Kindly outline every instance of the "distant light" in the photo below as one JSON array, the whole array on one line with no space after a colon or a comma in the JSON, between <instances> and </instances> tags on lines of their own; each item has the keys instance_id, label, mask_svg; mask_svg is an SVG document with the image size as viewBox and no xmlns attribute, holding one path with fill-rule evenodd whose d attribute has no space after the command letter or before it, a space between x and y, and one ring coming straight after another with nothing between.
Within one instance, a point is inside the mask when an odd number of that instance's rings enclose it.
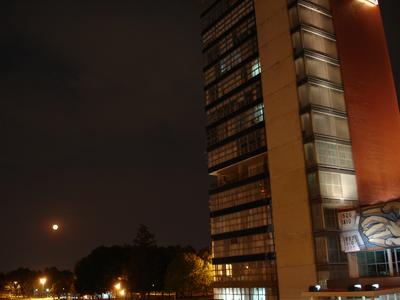
<instances>
[{"instance_id":1,"label":"distant light","mask_svg":"<svg viewBox=\"0 0 400 300\"><path fill-rule=\"evenodd\" d=\"M355 284L349 287L348 290L353 291L358 291L362 290L362 285L358 283L356 284Z\"/></svg>"},{"instance_id":2,"label":"distant light","mask_svg":"<svg viewBox=\"0 0 400 300\"><path fill-rule=\"evenodd\" d=\"M366 285L365 289L369 291L371 291L378 290L380 287L381 286L377 283L372 284Z\"/></svg>"},{"instance_id":3,"label":"distant light","mask_svg":"<svg viewBox=\"0 0 400 300\"><path fill-rule=\"evenodd\" d=\"M46 288L46 292L49 292L49 288Z\"/></svg>"},{"instance_id":4,"label":"distant light","mask_svg":"<svg viewBox=\"0 0 400 300\"><path fill-rule=\"evenodd\" d=\"M121 288L121 283L118 283L114 285L114 288L118 290L122 289Z\"/></svg>"},{"instance_id":5,"label":"distant light","mask_svg":"<svg viewBox=\"0 0 400 300\"><path fill-rule=\"evenodd\" d=\"M59 225L57 224L53 224L52 227L53 231L57 231L59 229Z\"/></svg>"},{"instance_id":6,"label":"distant light","mask_svg":"<svg viewBox=\"0 0 400 300\"><path fill-rule=\"evenodd\" d=\"M321 285L317 284L318 285L310 286L309 288L309 292L317 292L321 290Z\"/></svg>"},{"instance_id":7,"label":"distant light","mask_svg":"<svg viewBox=\"0 0 400 300\"><path fill-rule=\"evenodd\" d=\"M364 2L364 3L372 6L376 6L379 5L378 0L360 0L358 1Z\"/></svg>"},{"instance_id":8,"label":"distant light","mask_svg":"<svg viewBox=\"0 0 400 300\"><path fill-rule=\"evenodd\" d=\"M47 278L45 277L43 277L39 279L39 281L41 285L45 285L47 281Z\"/></svg>"},{"instance_id":9,"label":"distant light","mask_svg":"<svg viewBox=\"0 0 400 300\"><path fill-rule=\"evenodd\" d=\"M125 294L125 290L123 289L119 291L119 294L122 296L126 295Z\"/></svg>"}]
</instances>

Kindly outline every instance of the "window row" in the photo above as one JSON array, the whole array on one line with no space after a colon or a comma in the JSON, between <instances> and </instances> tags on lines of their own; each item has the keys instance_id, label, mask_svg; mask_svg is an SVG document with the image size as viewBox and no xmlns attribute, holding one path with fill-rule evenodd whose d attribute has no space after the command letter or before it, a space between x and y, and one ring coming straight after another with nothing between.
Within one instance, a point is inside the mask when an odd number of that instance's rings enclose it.
<instances>
[{"instance_id":1,"label":"window row","mask_svg":"<svg viewBox=\"0 0 400 300\"><path fill-rule=\"evenodd\" d=\"M302 4L297 5L292 7L289 11L290 24L292 29L302 24L311 26L320 29L329 33L334 34L334 28L333 24L332 17L324 12Z\"/></svg>"},{"instance_id":2,"label":"window row","mask_svg":"<svg viewBox=\"0 0 400 300\"><path fill-rule=\"evenodd\" d=\"M208 69L204 73L204 82L206 87L209 84L222 76L238 65L242 62L249 58L253 56L258 52L256 36L234 50L224 57L218 61L215 65Z\"/></svg>"},{"instance_id":3,"label":"window row","mask_svg":"<svg viewBox=\"0 0 400 300\"><path fill-rule=\"evenodd\" d=\"M341 140L350 141L350 136L347 118L326 113L314 111L310 113L306 113L301 115L301 119L303 134L305 136L309 136L316 135L330 137L335 138Z\"/></svg>"},{"instance_id":4,"label":"window row","mask_svg":"<svg viewBox=\"0 0 400 300\"><path fill-rule=\"evenodd\" d=\"M266 290L265 288L214 288L214 299L225 300L265 300L267 299Z\"/></svg>"},{"instance_id":5,"label":"window row","mask_svg":"<svg viewBox=\"0 0 400 300\"><path fill-rule=\"evenodd\" d=\"M203 42L203 46L204 48L215 40L231 28L243 17L247 15L254 10L253 5L253 0L243 0L239 5L234 8L231 12L207 31L203 34L202 38Z\"/></svg>"},{"instance_id":6,"label":"window row","mask_svg":"<svg viewBox=\"0 0 400 300\"><path fill-rule=\"evenodd\" d=\"M266 233L260 234L247 236L228 239L224 240L216 241L212 241L212 249L213 257L217 258L222 257L240 256L264 253L270 253L274 252L274 248L273 233Z\"/></svg>"},{"instance_id":7,"label":"window row","mask_svg":"<svg viewBox=\"0 0 400 300\"><path fill-rule=\"evenodd\" d=\"M314 57L307 54L303 56L296 59L295 62L297 78L299 80L309 76L324 80L340 85L342 84L342 79L340 66L338 64L315 57Z\"/></svg>"},{"instance_id":8,"label":"window row","mask_svg":"<svg viewBox=\"0 0 400 300\"><path fill-rule=\"evenodd\" d=\"M337 143L318 140L316 140L315 143L308 143L304 145L306 161L308 167L312 167L316 165L338 168L345 169L354 170L354 165L352 155L352 147L349 145L345 145Z\"/></svg>"},{"instance_id":9,"label":"window row","mask_svg":"<svg viewBox=\"0 0 400 300\"><path fill-rule=\"evenodd\" d=\"M312 209L313 227L315 231L334 230L338 230L338 220L337 209L328 207L326 207L322 204L317 203L319 204L314 204L312 205Z\"/></svg>"},{"instance_id":10,"label":"window row","mask_svg":"<svg viewBox=\"0 0 400 300\"><path fill-rule=\"evenodd\" d=\"M400 248L395 248L393 249L382 250L376 251L362 251L356 253L358 266L359 274L360 277L370 277L393 276L400 276Z\"/></svg>"},{"instance_id":11,"label":"window row","mask_svg":"<svg viewBox=\"0 0 400 300\"><path fill-rule=\"evenodd\" d=\"M206 29L209 25L216 21L219 17L227 11L234 5L240 1L241 0L221 0L211 9L203 16L201 21L202 29L202 30Z\"/></svg>"},{"instance_id":12,"label":"window row","mask_svg":"<svg viewBox=\"0 0 400 300\"><path fill-rule=\"evenodd\" d=\"M203 62L204 66L207 66L218 59L226 53L241 43L246 39L252 35L255 35L256 29L256 25L255 16L251 15L240 23L227 34L219 40L216 44L212 46L204 52L203 57Z\"/></svg>"},{"instance_id":13,"label":"window row","mask_svg":"<svg viewBox=\"0 0 400 300\"><path fill-rule=\"evenodd\" d=\"M217 282L248 281L259 281L276 282L276 272L275 261L271 260L272 261L262 261L239 263L218 265L214 265L214 281Z\"/></svg>"},{"instance_id":14,"label":"window row","mask_svg":"<svg viewBox=\"0 0 400 300\"><path fill-rule=\"evenodd\" d=\"M238 133L259 123L264 121L264 104L259 104L255 106L235 117L207 131L207 138L208 146L215 144L224 140L229 137L234 135Z\"/></svg>"},{"instance_id":15,"label":"window row","mask_svg":"<svg viewBox=\"0 0 400 300\"><path fill-rule=\"evenodd\" d=\"M315 246L316 258L317 264L329 264L342 263L346 263L347 261L346 253L341 250L340 240L339 233L332 233L325 236L321 236L315 237Z\"/></svg>"},{"instance_id":16,"label":"window row","mask_svg":"<svg viewBox=\"0 0 400 300\"><path fill-rule=\"evenodd\" d=\"M214 235L223 233L243 230L260 227L272 224L271 210L271 206L263 206L261 207L253 208L235 213L224 215L219 217L211 218L211 234Z\"/></svg>"},{"instance_id":17,"label":"window row","mask_svg":"<svg viewBox=\"0 0 400 300\"><path fill-rule=\"evenodd\" d=\"M310 2L314 4L324 8L328 10L330 10L330 0L307 0ZM288 0L288 3L289 5L295 2L297 2L297 0Z\"/></svg>"},{"instance_id":18,"label":"window row","mask_svg":"<svg viewBox=\"0 0 400 300\"><path fill-rule=\"evenodd\" d=\"M270 192L269 181L265 180L260 180L255 182L238 187L225 191L215 194L210 195L209 200L210 211L215 211L248 203L253 202L270 197Z\"/></svg>"},{"instance_id":19,"label":"window row","mask_svg":"<svg viewBox=\"0 0 400 300\"><path fill-rule=\"evenodd\" d=\"M206 90L205 95L206 101L206 105L211 103L222 97L236 88L247 82L249 80L257 76L261 73L261 66L258 58L257 58L231 74L210 88Z\"/></svg>"},{"instance_id":20,"label":"window row","mask_svg":"<svg viewBox=\"0 0 400 300\"><path fill-rule=\"evenodd\" d=\"M226 117L248 105L261 99L262 95L261 85L260 81L256 81L249 86L245 88L231 96L221 103L207 110L206 114L207 118L207 123L208 125L221 119Z\"/></svg>"},{"instance_id":21,"label":"window row","mask_svg":"<svg viewBox=\"0 0 400 300\"><path fill-rule=\"evenodd\" d=\"M340 111L345 112L346 110L344 95L343 91L338 90L311 83L307 83L298 87L299 99L303 108L311 104L314 105L321 106L334 109Z\"/></svg>"},{"instance_id":22,"label":"window row","mask_svg":"<svg viewBox=\"0 0 400 300\"><path fill-rule=\"evenodd\" d=\"M357 188L356 179L355 175L322 171L319 171L308 174L308 181L310 197L313 199L320 197L324 198L342 200L358 200L358 193Z\"/></svg>"},{"instance_id":23,"label":"window row","mask_svg":"<svg viewBox=\"0 0 400 300\"><path fill-rule=\"evenodd\" d=\"M333 58L338 58L337 48L335 39L321 34L309 29L303 27L298 31L294 32L292 35L292 41L293 47L296 52L306 49L322 53L329 56Z\"/></svg>"},{"instance_id":24,"label":"window row","mask_svg":"<svg viewBox=\"0 0 400 300\"><path fill-rule=\"evenodd\" d=\"M266 142L265 131L263 127L254 131L236 140L226 144L208 153L208 164L209 168L216 166L223 163L250 153L255 151L261 148L266 146Z\"/></svg>"},{"instance_id":25,"label":"window row","mask_svg":"<svg viewBox=\"0 0 400 300\"><path fill-rule=\"evenodd\" d=\"M214 175L214 179L211 183L214 188L221 187L232 184L237 183L240 181L259 175L263 174L264 176L267 169L267 165L266 158L263 154L262 156L256 156L249 160L246 160L246 163L237 164L228 168L226 168L220 172Z\"/></svg>"}]
</instances>

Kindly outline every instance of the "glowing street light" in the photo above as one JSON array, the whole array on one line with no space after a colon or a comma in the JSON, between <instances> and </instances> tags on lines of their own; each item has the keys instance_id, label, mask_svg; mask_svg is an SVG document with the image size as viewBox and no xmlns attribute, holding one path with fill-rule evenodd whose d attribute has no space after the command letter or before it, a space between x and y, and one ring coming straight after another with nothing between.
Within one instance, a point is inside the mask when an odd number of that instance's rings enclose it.
<instances>
[{"instance_id":1,"label":"glowing street light","mask_svg":"<svg viewBox=\"0 0 400 300\"><path fill-rule=\"evenodd\" d=\"M118 283L114 285L114 287L116 290L120 290L121 288L121 283Z\"/></svg>"},{"instance_id":2,"label":"glowing street light","mask_svg":"<svg viewBox=\"0 0 400 300\"><path fill-rule=\"evenodd\" d=\"M43 286L46 284L47 280L47 278L45 277L43 277L39 279L40 284Z\"/></svg>"},{"instance_id":3,"label":"glowing street light","mask_svg":"<svg viewBox=\"0 0 400 300\"><path fill-rule=\"evenodd\" d=\"M125 289L123 289L119 291L120 296L125 296Z\"/></svg>"},{"instance_id":4,"label":"glowing street light","mask_svg":"<svg viewBox=\"0 0 400 300\"><path fill-rule=\"evenodd\" d=\"M45 277L41 277L40 279L39 277L39 282L42 286L42 297L44 297L44 287L47 281L47 278Z\"/></svg>"}]
</instances>

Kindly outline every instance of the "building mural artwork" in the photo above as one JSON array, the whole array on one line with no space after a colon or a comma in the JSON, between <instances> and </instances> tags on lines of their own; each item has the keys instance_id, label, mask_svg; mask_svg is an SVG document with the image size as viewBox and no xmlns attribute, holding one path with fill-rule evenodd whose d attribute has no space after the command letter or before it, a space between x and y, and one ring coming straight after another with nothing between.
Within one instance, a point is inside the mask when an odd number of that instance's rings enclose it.
<instances>
[{"instance_id":1,"label":"building mural artwork","mask_svg":"<svg viewBox=\"0 0 400 300\"><path fill-rule=\"evenodd\" d=\"M391 201L378 206L363 208L359 210L343 211L338 214L340 228L342 232L341 235L341 247L344 252L355 252L365 250L376 250L384 248L399 247L400 245L400 201Z\"/></svg>"}]
</instances>

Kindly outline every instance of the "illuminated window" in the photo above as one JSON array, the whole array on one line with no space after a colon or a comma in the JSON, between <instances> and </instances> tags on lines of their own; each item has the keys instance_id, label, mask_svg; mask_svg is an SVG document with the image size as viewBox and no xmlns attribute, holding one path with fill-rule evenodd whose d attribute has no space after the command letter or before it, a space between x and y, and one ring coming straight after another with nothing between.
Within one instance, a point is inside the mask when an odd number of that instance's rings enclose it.
<instances>
[{"instance_id":1,"label":"illuminated window","mask_svg":"<svg viewBox=\"0 0 400 300\"><path fill-rule=\"evenodd\" d=\"M259 60L258 59L254 61L253 60L252 67L252 77L254 77L260 74L261 72L261 68Z\"/></svg>"},{"instance_id":2,"label":"illuminated window","mask_svg":"<svg viewBox=\"0 0 400 300\"><path fill-rule=\"evenodd\" d=\"M266 292L267 292L265 288L215 288L214 291L214 299L229 300L265 300L266 298Z\"/></svg>"},{"instance_id":3,"label":"illuminated window","mask_svg":"<svg viewBox=\"0 0 400 300\"><path fill-rule=\"evenodd\" d=\"M232 277L232 264L226 264L226 276L231 277Z\"/></svg>"}]
</instances>

